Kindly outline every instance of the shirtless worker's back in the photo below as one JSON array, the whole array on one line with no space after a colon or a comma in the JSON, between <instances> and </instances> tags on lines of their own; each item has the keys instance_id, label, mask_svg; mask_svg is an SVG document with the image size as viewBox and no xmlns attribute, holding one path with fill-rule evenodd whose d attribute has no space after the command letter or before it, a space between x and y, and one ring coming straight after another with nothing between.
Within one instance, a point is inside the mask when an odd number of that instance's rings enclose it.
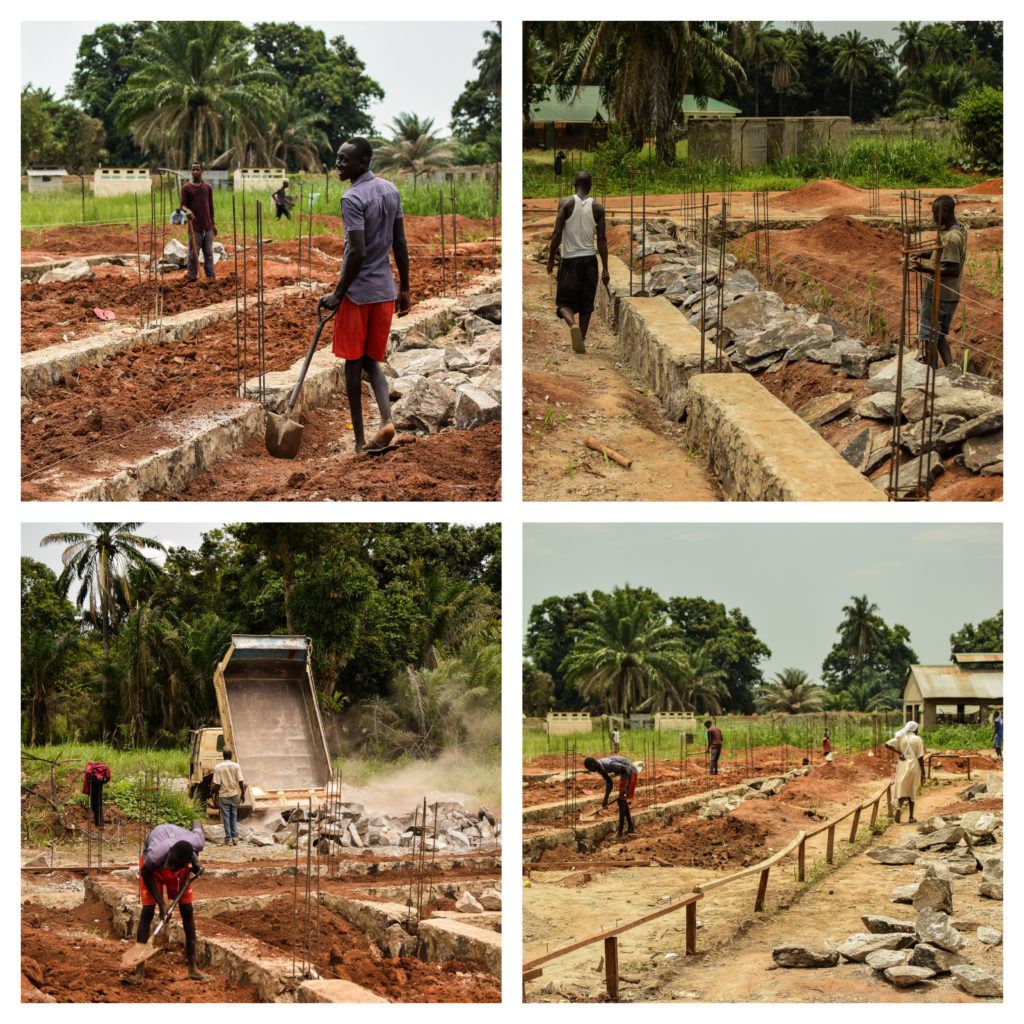
<instances>
[{"instance_id":1,"label":"shirtless worker's back","mask_svg":"<svg viewBox=\"0 0 1024 1024\"><path fill-rule=\"evenodd\" d=\"M546 268L549 275L554 271L556 255L560 251L555 305L557 314L569 327L573 352L581 354L586 352L584 344L593 310L598 281L597 253L601 255L602 267L601 281L607 286L609 279L605 211L590 195L592 180L589 172L580 170L575 179L575 194L560 200Z\"/></svg>"}]
</instances>

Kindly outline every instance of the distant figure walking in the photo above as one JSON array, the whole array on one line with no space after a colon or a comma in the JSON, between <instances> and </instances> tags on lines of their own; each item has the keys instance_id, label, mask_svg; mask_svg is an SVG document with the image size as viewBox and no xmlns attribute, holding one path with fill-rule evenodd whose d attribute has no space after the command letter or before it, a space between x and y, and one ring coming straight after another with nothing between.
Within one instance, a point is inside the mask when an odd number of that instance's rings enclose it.
<instances>
[{"instance_id":1,"label":"distant figure walking","mask_svg":"<svg viewBox=\"0 0 1024 1024\"><path fill-rule=\"evenodd\" d=\"M560 252L558 268L555 305L557 315L569 326L572 349L579 354L585 354L585 340L594 307L598 280L597 254L601 256L602 268L601 280L606 286L610 280L604 207L591 198L592 177L588 171L580 171L575 178L576 194L560 200L547 260L547 274L554 272L556 256Z\"/></svg>"},{"instance_id":2,"label":"distant figure walking","mask_svg":"<svg viewBox=\"0 0 1024 1024\"><path fill-rule=\"evenodd\" d=\"M290 211L295 201L293 198L287 195L287 189L289 185L289 180L284 180L280 188L272 194L272 198L275 204L276 219L280 219L283 216L290 221Z\"/></svg>"},{"instance_id":3,"label":"distant figure walking","mask_svg":"<svg viewBox=\"0 0 1024 1024\"><path fill-rule=\"evenodd\" d=\"M554 175L557 177L561 176L563 164L566 158L566 154L562 150L558 150L555 155L554 160Z\"/></svg>"},{"instance_id":4,"label":"distant figure walking","mask_svg":"<svg viewBox=\"0 0 1024 1024\"><path fill-rule=\"evenodd\" d=\"M998 759L1002 759L1003 755L1003 717L1002 712L996 712L993 722L993 743L995 755Z\"/></svg>"},{"instance_id":5,"label":"distant figure walking","mask_svg":"<svg viewBox=\"0 0 1024 1024\"><path fill-rule=\"evenodd\" d=\"M615 754L619 753L620 749L620 733L617 728L612 731L612 749Z\"/></svg>"},{"instance_id":6,"label":"distant figure walking","mask_svg":"<svg viewBox=\"0 0 1024 1024\"><path fill-rule=\"evenodd\" d=\"M923 743L918 734L918 724L911 720L890 740L885 743L886 747L896 752L899 756L895 777L895 796L898 802L895 817L896 824L901 822L903 803L908 804L909 812L908 822L913 824L917 820L914 815L915 801L923 781L925 772Z\"/></svg>"},{"instance_id":7,"label":"distant figure walking","mask_svg":"<svg viewBox=\"0 0 1024 1024\"><path fill-rule=\"evenodd\" d=\"M709 774L714 776L718 775L718 766L724 742L722 731L710 720L704 722L707 736L707 748L709 756Z\"/></svg>"}]
</instances>

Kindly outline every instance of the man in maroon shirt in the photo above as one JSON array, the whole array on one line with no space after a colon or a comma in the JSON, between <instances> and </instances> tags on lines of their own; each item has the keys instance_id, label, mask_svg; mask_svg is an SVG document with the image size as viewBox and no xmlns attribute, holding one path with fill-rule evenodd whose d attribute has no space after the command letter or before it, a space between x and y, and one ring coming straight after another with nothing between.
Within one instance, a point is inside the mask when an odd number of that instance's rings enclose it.
<instances>
[{"instance_id":1,"label":"man in maroon shirt","mask_svg":"<svg viewBox=\"0 0 1024 1024\"><path fill-rule=\"evenodd\" d=\"M722 750L723 744L723 735L721 731L711 720L707 720L704 724L707 732L707 746L709 757L709 771L710 775L718 775L718 764Z\"/></svg>"},{"instance_id":2,"label":"man in maroon shirt","mask_svg":"<svg viewBox=\"0 0 1024 1024\"><path fill-rule=\"evenodd\" d=\"M203 252L205 276L209 280L215 279L213 248L213 243L216 236L212 190L211 186L202 179L202 166L197 162L191 166L192 181L183 186L180 198L180 208L184 210L188 223L189 234L188 275L190 281L197 281L198 275L197 255L200 248Z\"/></svg>"}]
</instances>

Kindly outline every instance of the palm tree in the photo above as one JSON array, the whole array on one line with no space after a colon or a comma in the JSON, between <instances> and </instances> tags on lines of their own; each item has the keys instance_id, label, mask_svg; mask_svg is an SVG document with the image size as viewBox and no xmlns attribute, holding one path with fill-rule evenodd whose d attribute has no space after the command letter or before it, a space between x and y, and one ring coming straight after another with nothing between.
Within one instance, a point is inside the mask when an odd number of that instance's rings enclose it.
<instances>
[{"instance_id":1,"label":"palm tree","mask_svg":"<svg viewBox=\"0 0 1024 1024\"><path fill-rule=\"evenodd\" d=\"M551 76L556 85L578 88L591 82L604 82L613 118L624 126L636 150L641 148L651 132L655 140L657 159L666 165L675 162L675 125L684 95L689 91L702 98L745 76L741 64L717 41L715 29L703 22L638 22L596 22L580 37L567 42L557 56Z\"/></svg>"},{"instance_id":2,"label":"palm tree","mask_svg":"<svg viewBox=\"0 0 1024 1024\"><path fill-rule=\"evenodd\" d=\"M944 65L950 64L958 60L962 55L963 41L961 35L951 25L942 23L933 23L922 30L921 34L926 50L928 62Z\"/></svg>"},{"instance_id":3,"label":"palm tree","mask_svg":"<svg viewBox=\"0 0 1024 1024\"><path fill-rule=\"evenodd\" d=\"M851 604L843 607L844 618L837 630L840 635L840 641L847 651L858 659L858 683L863 684L866 657L879 646L884 636L884 624L878 613L877 605L869 601L866 595L851 598Z\"/></svg>"},{"instance_id":4,"label":"palm tree","mask_svg":"<svg viewBox=\"0 0 1024 1024\"><path fill-rule=\"evenodd\" d=\"M753 65L754 71L753 81L754 83L755 117L760 116L759 107L759 96L760 74L762 65L769 57L771 41L775 34L770 21L738 21L730 23L730 32L733 52L742 64Z\"/></svg>"},{"instance_id":5,"label":"palm tree","mask_svg":"<svg viewBox=\"0 0 1024 1024\"><path fill-rule=\"evenodd\" d=\"M111 632L115 620L117 600L120 594L128 608L133 604L129 576L132 570L149 576L156 571L156 567L143 550L164 552L166 548L158 540L135 533L141 523L88 523L86 531L65 531L48 534L41 541L42 546L59 543L67 545L61 555L64 568L58 580L58 588L65 593L74 578L80 584L74 601L80 610L88 605L90 618L101 630L104 658L109 660ZM101 719L104 737L108 732L108 688L105 674L101 686Z\"/></svg>"},{"instance_id":6,"label":"palm tree","mask_svg":"<svg viewBox=\"0 0 1024 1024\"><path fill-rule=\"evenodd\" d=\"M729 692L726 683L727 673L717 665L707 651L703 648L695 654L691 654L688 660L688 671L681 689L684 696L684 701L682 709L716 715L722 714L722 700L728 697Z\"/></svg>"},{"instance_id":7,"label":"palm tree","mask_svg":"<svg viewBox=\"0 0 1024 1024\"><path fill-rule=\"evenodd\" d=\"M473 62L479 73L478 84L497 95L501 95L502 75L502 67L501 52L502 48L501 33L501 23L497 21L495 30L484 30L483 37L485 48L478 52Z\"/></svg>"},{"instance_id":8,"label":"palm tree","mask_svg":"<svg viewBox=\"0 0 1024 1024\"><path fill-rule=\"evenodd\" d=\"M759 712L787 714L803 714L821 711L827 694L824 688L812 684L807 673L800 669L787 668L776 674L773 681L765 684L759 690L755 703Z\"/></svg>"},{"instance_id":9,"label":"palm tree","mask_svg":"<svg viewBox=\"0 0 1024 1024\"><path fill-rule=\"evenodd\" d=\"M883 690L880 681L876 680L869 681L852 685L831 695L830 704L833 709L863 712L869 712L889 710L896 704L894 698Z\"/></svg>"},{"instance_id":10,"label":"palm tree","mask_svg":"<svg viewBox=\"0 0 1024 1024\"><path fill-rule=\"evenodd\" d=\"M897 30L899 34L895 45L900 63L902 64L908 77L912 75L926 63L926 38L922 32L920 20L909 22L900 22Z\"/></svg>"},{"instance_id":11,"label":"palm tree","mask_svg":"<svg viewBox=\"0 0 1024 1024\"><path fill-rule=\"evenodd\" d=\"M493 610L489 601L489 591L462 579L453 578L442 564L417 560L410 564L411 580L421 588L421 610L423 622L418 642L420 663L431 668L456 649L482 625L492 621Z\"/></svg>"},{"instance_id":12,"label":"palm tree","mask_svg":"<svg viewBox=\"0 0 1024 1024\"><path fill-rule=\"evenodd\" d=\"M279 109L268 126L262 148L268 165L322 173L323 167L319 154L330 148L330 141L324 128L325 118L321 114L309 111L294 93L284 91L282 95Z\"/></svg>"},{"instance_id":13,"label":"palm tree","mask_svg":"<svg viewBox=\"0 0 1024 1024\"><path fill-rule=\"evenodd\" d=\"M52 713L54 709L51 691L62 675L72 655L77 652L81 639L77 632L70 631L58 636L50 632L34 631L22 637L21 656L23 682L27 680L31 696L31 711L29 721L29 746L52 742Z\"/></svg>"},{"instance_id":14,"label":"palm tree","mask_svg":"<svg viewBox=\"0 0 1024 1024\"><path fill-rule=\"evenodd\" d=\"M838 48L833 67L834 72L849 82L849 117L853 118L853 100L855 83L864 79L870 69L873 53L871 42L857 30L851 30L837 37L835 41Z\"/></svg>"},{"instance_id":15,"label":"palm tree","mask_svg":"<svg viewBox=\"0 0 1024 1024\"><path fill-rule=\"evenodd\" d=\"M454 158L454 150L449 142L440 138L433 130L434 119L429 117L421 120L418 115L403 112L396 116L388 127L392 134L391 139L378 144L375 150L374 158L376 165L382 169L411 174L415 188L419 176L450 165Z\"/></svg>"},{"instance_id":16,"label":"palm tree","mask_svg":"<svg viewBox=\"0 0 1024 1024\"><path fill-rule=\"evenodd\" d=\"M782 116L783 93L799 78L799 68L804 55L803 46L795 36L786 33L776 36L771 49L771 59L773 63L771 85L779 95L779 116Z\"/></svg>"},{"instance_id":17,"label":"palm tree","mask_svg":"<svg viewBox=\"0 0 1024 1024\"><path fill-rule=\"evenodd\" d=\"M210 167L221 166L231 159L242 160L248 147L260 139L280 108L279 76L269 65L253 61L239 25L226 21L156 22L138 41L132 61L133 71L113 102L119 126L130 130L137 145L161 156L173 166L185 166L196 160Z\"/></svg>"},{"instance_id":18,"label":"palm tree","mask_svg":"<svg viewBox=\"0 0 1024 1024\"><path fill-rule=\"evenodd\" d=\"M598 594L584 614L584 622L575 645L562 662L561 669L567 683L575 684L583 697L591 702L605 704L610 714L623 715L644 702L652 692L667 692L685 678L688 670L686 651L675 627L655 605L652 595L632 588L617 588L610 594Z\"/></svg>"},{"instance_id":19,"label":"palm tree","mask_svg":"<svg viewBox=\"0 0 1024 1024\"><path fill-rule=\"evenodd\" d=\"M947 66L927 65L917 73L900 96L896 106L897 117L901 120L917 120L921 118L949 118L959 99L970 87L971 81L969 74L961 68L953 65Z\"/></svg>"}]
</instances>

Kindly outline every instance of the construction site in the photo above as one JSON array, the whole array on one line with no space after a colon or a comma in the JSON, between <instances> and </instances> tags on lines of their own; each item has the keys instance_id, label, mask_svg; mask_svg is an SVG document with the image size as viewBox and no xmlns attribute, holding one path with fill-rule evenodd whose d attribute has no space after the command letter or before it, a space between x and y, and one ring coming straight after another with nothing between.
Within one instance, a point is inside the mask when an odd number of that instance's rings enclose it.
<instances>
[{"instance_id":1,"label":"construction site","mask_svg":"<svg viewBox=\"0 0 1024 1024\"><path fill-rule=\"evenodd\" d=\"M344 242L340 217L305 216L297 241L270 242L264 237L262 200L232 195L229 235L215 245L217 279L190 284L184 272L187 236L167 222L175 200L167 189L154 190L135 224L25 231L22 240L22 497L34 500L495 500L500 494L500 244L495 177L493 217L483 222L459 215L457 188L439 190L438 216L405 218L410 250L412 310L393 324L385 370L391 383L398 448L367 468L353 452L341 361L323 339L303 384L299 417L306 428L304 448L295 460L275 459L263 449L265 414L284 411L317 323L316 302L338 279ZM376 409L367 386L367 410Z\"/></svg>"},{"instance_id":2,"label":"construction site","mask_svg":"<svg viewBox=\"0 0 1024 1024\"><path fill-rule=\"evenodd\" d=\"M235 636L214 677L221 724L192 731L188 778L174 777L157 766L117 780L116 805L74 800L94 763L23 752L23 824L22 877L22 1000L33 1002L497 1002L500 998L501 912L501 814L461 793L424 789L414 796L415 783L352 785L329 752L310 667L310 641L304 637ZM124 958L137 948L140 871L147 836L183 798L202 824L204 871L192 878L197 954L203 980L186 979L181 950L183 927L171 907L162 936L148 940L145 982L133 986ZM226 749L236 756L247 781L239 811L238 840L227 842L213 784Z\"/></svg>"},{"instance_id":3,"label":"construction site","mask_svg":"<svg viewBox=\"0 0 1024 1024\"><path fill-rule=\"evenodd\" d=\"M679 731L677 757L664 756L676 738L641 730L624 731L620 751L642 767L632 804L635 833L616 840L615 805L602 810L602 780L583 769L583 758L611 753L609 734L548 735L549 754L526 756L523 767L523 993L528 1002L960 1002L1002 997L1002 762L977 750L927 751L927 778L916 808L917 824L896 823L892 781L896 755L883 745L892 732L886 715L864 729L835 714L824 724L833 741L827 758L819 748L822 716L775 719L780 744L760 745L742 725L727 727L721 766L712 776L702 737Z\"/></svg>"},{"instance_id":4,"label":"construction site","mask_svg":"<svg viewBox=\"0 0 1024 1024\"><path fill-rule=\"evenodd\" d=\"M1001 177L953 191L957 219L969 232L969 255L949 338L954 363L939 369L930 364L918 335L925 276L912 270L916 258L931 260L940 241L931 214L932 199L951 190L864 188L825 178L786 192L734 191L727 171L713 184L695 182L675 194L650 194L640 172L628 194L606 195L596 174L592 195L606 210L610 282L597 288L595 313L583 357L570 351L567 329L555 314L553 285L544 269L558 205L554 199L524 199L524 494L530 500L839 500L843 501L1000 500L1002 495L1003 333L1002 235L1003 185ZM575 154L564 164L558 195L570 196L579 163Z\"/></svg>"}]
</instances>

